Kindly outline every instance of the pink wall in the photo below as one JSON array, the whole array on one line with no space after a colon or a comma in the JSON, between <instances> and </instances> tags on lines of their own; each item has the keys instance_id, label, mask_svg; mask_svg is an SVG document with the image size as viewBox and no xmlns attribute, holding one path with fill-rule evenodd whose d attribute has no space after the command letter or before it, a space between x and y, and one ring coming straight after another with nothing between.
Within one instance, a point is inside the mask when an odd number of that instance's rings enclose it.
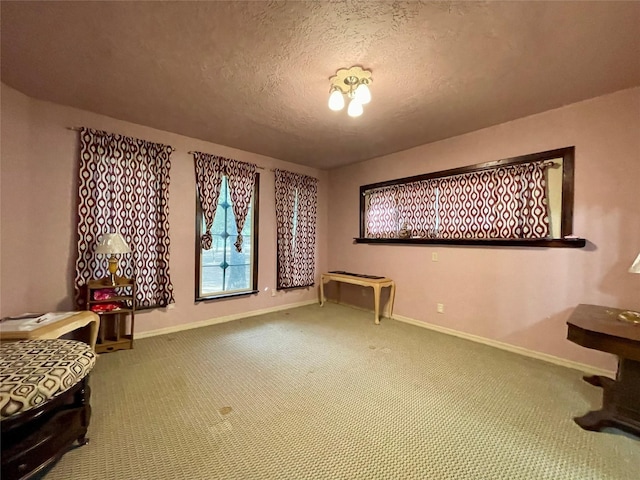
<instances>
[{"instance_id":1,"label":"pink wall","mask_svg":"<svg viewBox=\"0 0 640 480\"><path fill-rule=\"evenodd\" d=\"M566 340L566 319L577 303L588 303L640 310L640 275L630 275L627 271L640 248L640 87L596 98L464 135L331 171L329 178L329 268L388 276L397 282L395 313L414 319L603 368L615 369L615 359L610 355L582 348ZM354 244L352 238L358 236L358 194L360 185L564 147L576 146L574 234L586 238L589 244L583 249L552 249L446 246L415 246ZM357 305L371 306L369 292L363 297L360 290L344 285L342 298ZM436 303L445 303L445 314L436 313ZM432 262L432 252L438 252L439 262Z\"/></svg>"},{"instance_id":2,"label":"pink wall","mask_svg":"<svg viewBox=\"0 0 640 480\"><path fill-rule=\"evenodd\" d=\"M138 317L137 332L149 331L234 314L314 300L317 296L315 289L290 291L273 297L263 289L275 287L275 221L272 173L261 170L259 295L194 305L195 186L191 150L201 150L255 163L266 168L278 167L319 177L318 272L339 269L390 276L397 282L396 314L611 370L616 364L612 356L578 347L566 341L566 318L578 302L640 309L640 276L625 273L640 249L640 202L637 197L640 170L640 88L620 92L344 168L324 172L75 109L28 98L3 84L1 92L1 133L0 316L36 310L71 310L75 243L75 217L77 134L66 127L83 125L173 145L170 214L172 236L171 265L176 301L175 308L142 313ZM576 145L576 187L574 233L589 240L585 249L529 249L486 247L354 245L351 238L358 236L358 187L364 184L562 147ZM343 297L355 304L371 308L369 293L344 285ZM445 303L445 314L435 313L436 303ZM431 262L431 252L439 253L439 262Z\"/></svg>"},{"instance_id":3,"label":"pink wall","mask_svg":"<svg viewBox=\"0 0 640 480\"><path fill-rule=\"evenodd\" d=\"M317 299L317 293L313 288L279 292L272 298L270 290L276 287L274 176L268 169L276 167L319 177L318 243L316 271L318 275L327 268L327 172L322 171L146 127L83 111L29 98L2 83L1 98L1 224L0 229L1 267L0 316L29 311L68 310L73 308L73 284L76 243L76 216L78 133L66 127L86 126L171 145L177 149L172 155L170 198L171 260L170 266L176 301L174 308L141 313L136 316L136 331L141 332ZM260 203L259 286L261 293L254 296L194 304L195 182L192 156L186 153L196 149L254 163L268 170L261 170Z\"/></svg>"}]
</instances>

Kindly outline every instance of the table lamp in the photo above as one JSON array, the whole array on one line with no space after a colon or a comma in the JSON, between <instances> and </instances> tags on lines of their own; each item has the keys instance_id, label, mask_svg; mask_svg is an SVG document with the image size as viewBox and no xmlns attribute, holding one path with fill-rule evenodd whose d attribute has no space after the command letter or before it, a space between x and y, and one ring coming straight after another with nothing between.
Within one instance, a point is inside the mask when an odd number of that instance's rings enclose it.
<instances>
[{"instance_id":1,"label":"table lamp","mask_svg":"<svg viewBox=\"0 0 640 480\"><path fill-rule=\"evenodd\" d=\"M617 316L621 320L626 321L631 323L640 324L640 312L630 311L624 311ZM628 271L632 273L640 274L640 253L631 266Z\"/></svg>"},{"instance_id":2,"label":"table lamp","mask_svg":"<svg viewBox=\"0 0 640 480\"><path fill-rule=\"evenodd\" d=\"M95 251L96 254L101 254L110 255L108 269L110 275L108 279L111 285L117 285L117 277L116 273L118 268L118 261L116 255L124 254L132 252L130 248L120 233L109 233L101 236Z\"/></svg>"}]
</instances>

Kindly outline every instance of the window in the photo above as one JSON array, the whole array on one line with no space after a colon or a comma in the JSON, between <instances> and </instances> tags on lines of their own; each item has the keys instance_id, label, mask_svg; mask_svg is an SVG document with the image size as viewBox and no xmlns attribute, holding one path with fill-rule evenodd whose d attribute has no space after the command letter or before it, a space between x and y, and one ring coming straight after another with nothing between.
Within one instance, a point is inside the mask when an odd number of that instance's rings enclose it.
<instances>
[{"instance_id":1,"label":"window","mask_svg":"<svg viewBox=\"0 0 640 480\"><path fill-rule=\"evenodd\" d=\"M419 243L560 246L582 247L585 239L567 238L572 232L574 147L560 149L422 175L362 186L360 190L360 236L356 241L360 243Z\"/></svg>"},{"instance_id":2,"label":"window","mask_svg":"<svg viewBox=\"0 0 640 480\"><path fill-rule=\"evenodd\" d=\"M205 221L200 205L200 201L197 202L197 220L196 251L198 256L196 274L196 300L201 300L257 293L257 255L258 195L259 175L256 173L256 181L249 209L242 232L243 239L241 252L238 252L234 245L237 239L236 221L233 211L227 176L223 176L217 208L211 229L212 245L209 250L203 249L199 241L206 228Z\"/></svg>"}]
</instances>

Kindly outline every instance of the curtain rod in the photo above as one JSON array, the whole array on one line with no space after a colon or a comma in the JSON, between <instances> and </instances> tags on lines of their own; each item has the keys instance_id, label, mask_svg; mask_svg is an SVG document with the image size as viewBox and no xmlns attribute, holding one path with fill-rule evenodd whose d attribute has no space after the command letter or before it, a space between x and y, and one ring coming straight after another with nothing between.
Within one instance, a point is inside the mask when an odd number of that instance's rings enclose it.
<instances>
[{"instance_id":1,"label":"curtain rod","mask_svg":"<svg viewBox=\"0 0 640 480\"><path fill-rule=\"evenodd\" d=\"M256 165L256 169L264 170L268 170L264 167L263 167ZM191 151L186 152L191 155L195 153L200 153L202 152ZM272 169L268 169L269 171L273 172L276 170Z\"/></svg>"},{"instance_id":2,"label":"curtain rod","mask_svg":"<svg viewBox=\"0 0 640 480\"><path fill-rule=\"evenodd\" d=\"M365 196L369 193L400 186L419 182L424 180L416 180L409 182L405 182L376 187L368 189L364 192L362 192L362 196ZM561 166L561 163L552 160L546 159L544 160L536 160L529 162L522 163L522 165L530 164L535 163L542 163L543 166L551 168L557 168ZM467 172L463 173L457 173L457 174L434 177L435 179L456 177L470 174L476 172ZM501 168L506 168L512 165L497 165L482 170Z\"/></svg>"},{"instance_id":3,"label":"curtain rod","mask_svg":"<svg viewBox=\"0 0 640 480\"><path fill-rule=\"evenodd\" d=\"M69 130L74 131L81 131L82 127L65 127ZM172 152L175 152L176 150L173 146L169 145L168 145Z\"/></svg>"},{"instance_id":4,"label":"curtain rod","mask_svg":"<svg viewBox=\"0 0 640 480\"><path fill-rule=\"evenodd\" d=\"M68 130L77 131L81 131L82 127L67 127ZM256 164L256 168L262 170L268 170L264 167L258 166ZM170 147L173 153L174 152L177 150L174 147L170 146ZM190 151L187 153L190 154L196 153L198 152ZM268 169L269 171L273 172L276 170L272 169Z\"/></svg>"}]
</instances>

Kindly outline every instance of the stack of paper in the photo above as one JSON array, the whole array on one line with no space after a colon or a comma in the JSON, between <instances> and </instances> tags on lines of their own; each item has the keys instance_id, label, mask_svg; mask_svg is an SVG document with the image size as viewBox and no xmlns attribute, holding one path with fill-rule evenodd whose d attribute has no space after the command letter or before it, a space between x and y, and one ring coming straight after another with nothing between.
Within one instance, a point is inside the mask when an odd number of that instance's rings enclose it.
<instances>
[{"instance_id":1,"label":"stack of paper","mask_svg":"<svg viewBox=\"0 0 640 480\"><path fill-rule=\"evenodd\" d=\"M50 312L48 313L27 313L12 317L3 318L0 324L0 332L23 331L31 331L43 326L69 317L79 312Z\"/></svg>"}]
</instances>

